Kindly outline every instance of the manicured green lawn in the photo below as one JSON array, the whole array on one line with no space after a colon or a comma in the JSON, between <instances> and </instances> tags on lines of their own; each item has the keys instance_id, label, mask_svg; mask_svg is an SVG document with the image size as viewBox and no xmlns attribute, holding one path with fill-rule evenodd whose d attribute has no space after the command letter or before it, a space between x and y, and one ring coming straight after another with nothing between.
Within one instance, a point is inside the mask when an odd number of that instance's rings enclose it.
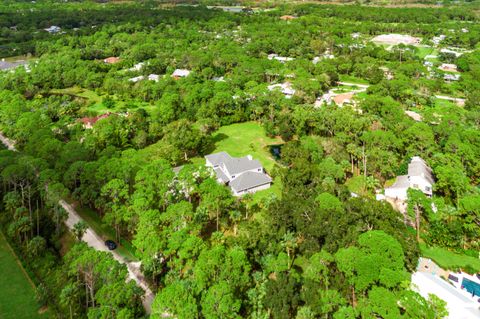
<instances>
[{"instance_id":1,"label":"manicured green lawn","mask_svg":"<svg viewBox=\"0 0 480 319\"><path fill-rule=\"evenodd\" d=\"M76 207L75 209L85 222L104 240L108 239L115 240L115 232L113 228L103 223L97 212L91 209L83 207ZM129 261L135 261L139 260L135 257L135 249L129 241L122 239L116 250L119 254Z\"/></svg>"},{"instance_id":2,"label":"manicured green lawn","mask_svg":"<svg viewBox=\"0 0 480 319\"><path fill-rule=\"evenodd\" d=\"M14 319L45 318L48 316L39 314L39 307L35 299L35 291L26 274L18 263L3 235L0 232L0 318L5 319Z\"/></svg>"},{"instance_id":3,"label":"manicured green lawn","mask_svg":"<svg viewBox=\"0 0 480 319\"><path fill-rule=\"evenodd\" d=\"M455 270L459 268L465 269L467 267L471 267L475 272L480 272L480 259L465 255L452 252L444 248L436 247L428 247L424 244L420 244L421 252L423 256L431 259L435 262L442 268L448 270Z\"/></svg>"},{"instance_id":4,"label":"manicured green lawn","mask_svg":"<svg viewBox=\"0 0 480 319\"><path fill-rule=\"evenodd\" d=\"M271 138L267 136L264 129L259 123L253 122L246 122L222 127L212 135L215 141L215 148L214 153L217 152L224 151L235 157L250 155L255 159L260 161L267 171L271 170L276 162L269 150L269 145L282 144L283 142L281 138Z\"/></svg>"},{"instance_id":5,"label":"manicured green lawn","mask_svg":"<svg viewBox=\"0 0 480 319\"><path fill-rule=\"evenodd\" d=\"M359 78L354 76L341 74L340 76L339 74L339 81L344 82L354 83L363 84L369 84L369 82L367 80Z\"/></svg>"}]
</instances>

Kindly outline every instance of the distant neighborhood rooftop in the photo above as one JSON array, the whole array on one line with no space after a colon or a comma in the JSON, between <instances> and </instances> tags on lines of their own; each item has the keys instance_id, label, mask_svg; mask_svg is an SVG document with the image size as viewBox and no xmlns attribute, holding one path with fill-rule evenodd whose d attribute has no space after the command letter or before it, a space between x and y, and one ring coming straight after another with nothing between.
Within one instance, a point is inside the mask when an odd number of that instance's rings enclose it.
<instances>
[{"instance_id":1,"label":"distant neighborhood rooftop","mask_svg":"<svg viewBox=\"0 0 480 319\"><path fill-rule=\"evenodd\" d=\"M184 69L177 69L172 73L172 77L176 78L187 77L191 72L191 71Z\"/></svg>"},{"instance_id":2,"label":"distant neighborhood rooftop","mask_svg":"<svg viewBox=\"0 0 480 319\"><path fill-rule=\"evenodd\" d=\"M27 61L21 60L13 62L8 62L4 60L1 60L0 63L0 71L14 69L20 66L28 64L27 63Z\"/></svg>"}]
</instances>

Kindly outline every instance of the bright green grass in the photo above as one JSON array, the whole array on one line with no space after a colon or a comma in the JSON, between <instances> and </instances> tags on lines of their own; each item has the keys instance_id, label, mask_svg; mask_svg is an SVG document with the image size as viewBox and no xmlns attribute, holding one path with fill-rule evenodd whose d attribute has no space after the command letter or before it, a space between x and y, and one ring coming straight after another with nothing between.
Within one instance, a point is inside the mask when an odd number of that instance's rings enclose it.
<instances>
[{"instance_id":1,"label":"bright green grass","mask_svg":"<svg viewBox=\"0 0 480 319\"><path fill-rule=\"evenodd\" d=\"M255 159L259 160L268 172L274 167L275 161L269 150L269 145L280 144L284 142L279 138L271 138L267 136L264 129L259 123L253 122L248 122L244 123L234 124L222 127L212 135L215 142L215 149L213 153L224 151L235 157L250 155Z\"/></svg>"},{"instance_id":2,"label":"bright green grass","mask_svg":"<svg viewBox=\"0 0 480 319\"><path fill-rule=\"evenodd\" d=\"M363 79L350 75L339 74L339 81L344 82L354 83L361 84L367 84L368 86L369 82L367 80Z\"/></svg>"},{"instance_id":3,"label":"bright green grass","mask_svg":"<svg viewBox=\"0 0 480 319\"><path fill-rule=\"evenodd\" d=\"M452 252L444 248L436 247L428 247L424 244L420 244L420 249L423 256L431 259L435 262L442 268L448 270L465 269L467 266L476 272L480 272L480 259L465 255Z\"/></svg>"},{"instance_id":4,"label":"bright green grass","mask_svg":"<svg viewBox=\"0 0 480 319\"><path fill-rule=\"evenodd\" d=\"M113 228L103 223L97 212L91 209L83 207L76 207L76 210L83 220L104 240L110 239L113 240L115 239L115 232ZM139 260L135 257L135 249L130 242L129 242L121 238L120 244L116 250L118 253L128 261L135 261Z\"/></svg>"},{"instance_id":5,"label":"bright green grass","mask_svg":"<svg viewBox=\"0 0 480 319\"><path fill-rule=\"evenodd\" d=\"M438 55L438 51L435 48L431 47L416 47L418 48L417 55L419 58L423 59L428 55ZM431 61L432 61L432 59L428 59Z\"/></svg>"},{"instance_id":6,"label":"bright green grass","mask_svg":"<svg viewBox=\"0 0 480 319\"><path fill-rule=\"evenodd\" d=\"M361 196L368 197L372 197L372 193L367 191L365 185L365 177L362 175L358 175L347 180L345 184L350 192L352 192Z\"/></svg>"},{"instance_id":7,"label":"bright green grass","mask_svg":"<svg viewBox=\"0 0 480 319\"><path fill-rule=\"evenodd\" d=\"M48 316L38 314L39 307L35 299L35 291L26 274L18 263L3 235L0 232L0 318L5 319L15 319L20 318L24 319L35 318L45 318Z\"/></svg>"},{"instance_id":8,"label":"bright green grass","mask_svg":"<svg viewBox=\"0 0 480 319\"><path fill-rule=\"evenodd\" d=\"M60 89L52 89L49 93L58 94L64 94L79 97L86 100L91 104L88 106L88 110L97 112L99 114L103 114L109 112L120 112L126 110L126 105L125 101L120 100L115 96L111 96L115 102L115 107L111 109L107 108L103 105L103 99L108 95L100 95L96 92L91 90L78 87L70 87L72 88ZM135 103L138 107L138 108L142 107L148 112L152 110L155 107L147 103L143 102L141 103Z\"/></svg>"},{"instance_id":9,"label":"bright green grass","mask_svg":"<svg viewBox=\"0 0 480 319\"><path fill-rule=\"evenodd\" d=\"M458 107L453 101L441 99L435 99L435 107Z\"/></svg>"}]
</instances>

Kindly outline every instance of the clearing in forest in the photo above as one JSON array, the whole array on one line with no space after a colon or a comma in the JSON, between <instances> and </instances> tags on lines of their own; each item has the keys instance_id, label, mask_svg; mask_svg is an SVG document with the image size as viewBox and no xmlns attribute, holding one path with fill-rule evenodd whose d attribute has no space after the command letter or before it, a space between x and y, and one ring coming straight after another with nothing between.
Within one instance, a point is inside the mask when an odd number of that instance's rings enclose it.
<instances>
[{"instance_id":1,"label":"clearing in forest","mask_svg":"<svg viewBox=\"0 0 480 319\"><path fill-rule=\"evenodd\" d=\"M268 174L271 174L276 162L270 151L271 145L279 145L284 143L280 137L271 138L267 136L265 131L261 124L254 122L245 122L221 127L218 131L213 134L213 138L215 143L215 149L212 153L224 151L235 157L240 157L250 155L255 159L259 160L264 167ZM254 201L257 202L273 194L280 198L282 186L280 178L274 177L272 185L269 189L263 190L258 192L253 195Z\"/></svg>"},{"instance_id":2,"label":"clearing in forest","mask_svg":"<svg viewBox=\"0 0 480 319\"><path fill-rule=\"evenodd\" d=\"M249 154L255 159L259 160L268 172L273 168L275 161L269 149L271 145L283 144L281 137L271 138L267 136L264 129L259 123L253 122L245 122L221 127L218 131L213 134L213 138L215 142L215 151L213 153L224 151L235 157L245 156Z\"/></svg>"},{"instance_id":3,"label":"clearing in forest","mask_svg":"<svg viewBox=\"0 0 480 319\"><path fill-rule=\"evenodd\" d=\"M20 318L24 319L35 318L43 318L46 316L38 313L39 307L35 299L35 293L33 285L6 241L3 235L0 232L0 318L5 319L15 319Z\"/></svg>"}]
</instances>

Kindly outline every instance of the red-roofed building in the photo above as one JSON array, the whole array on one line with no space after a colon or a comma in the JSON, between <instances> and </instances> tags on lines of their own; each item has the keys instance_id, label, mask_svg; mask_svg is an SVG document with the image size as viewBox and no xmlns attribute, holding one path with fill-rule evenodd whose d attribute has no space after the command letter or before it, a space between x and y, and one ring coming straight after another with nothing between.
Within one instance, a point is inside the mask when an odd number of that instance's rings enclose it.
<instances>
[{"instance_id":1,"label":"red-roofed building","mask_svg":"<svg viewBox=\"0 0 480 319\"><path fill-rule=\"evenodd\" d=\"M296 19L297 17L290 15L284 15L279 18L285 21L288 21Z\"/></svg>"},{"instance_id":2,"label":"red-roofed building","mask_svg":"<svg viewBox=\"0 0 480 319\"><path fill-rule=\"evenodd\" d=\"M79 119L79 122L83 122L82 123L85 129L91 129L96 122L102 119L108 118L112 113L107 113L94 117L86 117Z\"/></svg>"},{"instance_id":3,"label":"red-roofed building","mask_svg":"<svg viewBox=\"0 0 480 319\"><path fill-rule=\"evenodd\" d=\"M104 63L109 64L114 64L120 62L121 59L118 57L109 57L105 59L104 58Z\"/></svg>"}]
</instances>

